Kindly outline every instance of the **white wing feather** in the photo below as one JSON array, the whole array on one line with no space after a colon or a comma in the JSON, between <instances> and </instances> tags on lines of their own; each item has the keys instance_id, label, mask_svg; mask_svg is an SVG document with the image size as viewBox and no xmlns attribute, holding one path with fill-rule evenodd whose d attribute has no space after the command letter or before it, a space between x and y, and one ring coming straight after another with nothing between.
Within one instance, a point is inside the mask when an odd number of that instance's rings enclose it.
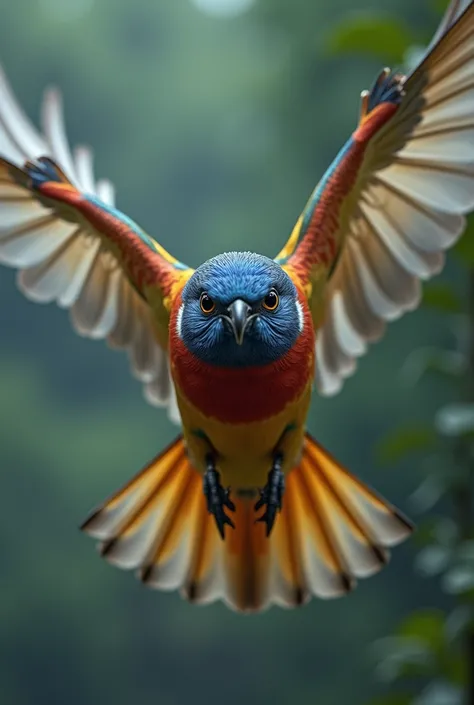
<instances>
[{"instance_id":1,"label":"white wing feather","mask_svg":"<svg viewBox=\"0 0 474 705\"><path fill-rule=\"evenodd\" d=\"M107 340L111 345L128 351L133 374L143 383L146 399L153 405L168 407L170 417L179 424L179 417L173 385L170 378L167 353L158 344L151 315L147 305L133 289L123 274L116 260L102 248L99 239L76 224L62 221L32 198L28 191L12 182L4 169L0 174L0 262L20 269L17 280L20 290L33 301L44 303L55 301L61 306L70 309L72 324L80 335ZM54 88L46 91L42 107L42 135L32 125L17 102L4 73L0 67L0 155L20 167L26 161L48 156L58 163L72 183L82 192L100 198L106 205L115 206L114 186L107 180L95 181L92 150L81 146L71 152L65 132L61 96Z\"/></svg>"},{"instance_id":2,"label":"white wing feather","mask_svg":"<svg viewBox=\"0 0 474 705\"><path fill-rule=\"evenodd\" d=\"M444 251L455 243L465 228L465 214L474 209L474 6L472 0L453 0L421 62L405 82L406 94L396 115L375 137L367 152L367 179L358 203L347 223L347 233L343 251L328 288L325 321L318 334L316 386L323 395L332 395L339 391L345 378L354 372L356 359L365 353L368 343L380 339L386 323L419 306L421 295L420 281L436 275L444 266ZM396 150L400 137L408 131L408 136Z\"/></svg>"}]
</instances>

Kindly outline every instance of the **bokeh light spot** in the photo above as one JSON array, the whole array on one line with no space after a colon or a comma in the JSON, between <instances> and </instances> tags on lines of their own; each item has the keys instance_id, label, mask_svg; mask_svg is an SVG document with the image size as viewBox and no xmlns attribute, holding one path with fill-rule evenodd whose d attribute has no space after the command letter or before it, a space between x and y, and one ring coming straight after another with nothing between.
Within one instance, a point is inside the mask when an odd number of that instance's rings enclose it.
<instances>
[{"instance_id":1,"label":"bokeh light spot","mask_svg":"<svg viewBox=\"0 0 474 705\"><path fill-rule=\"evenodd\" d=\"M246 11L254 4L255 0L190 0L201 11L213 16L232 17L236 16Z\"/></svg>"},{"instance_id":2,"label":"bokeh light spot","mask_svg":"<svg viewBox=\"0 0 474 705\"><path fill-rule=\"evenodd\" d=\"M94 4L95 0L40 0L40 5L45 13L47 13L50 19L60 22L73 22L81 18L91 10Z\"/></svg>"}]
</instances>

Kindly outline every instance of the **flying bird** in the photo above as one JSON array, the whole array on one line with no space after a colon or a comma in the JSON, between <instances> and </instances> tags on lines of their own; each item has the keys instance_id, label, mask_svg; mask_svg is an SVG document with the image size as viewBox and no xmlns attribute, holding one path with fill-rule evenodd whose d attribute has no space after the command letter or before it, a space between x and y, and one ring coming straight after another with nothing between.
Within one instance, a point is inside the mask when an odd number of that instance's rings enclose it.
<instances>
[{"instance_id":1,"label":"flying bird","mask_svg":"<svg viewBox=\"0 0 474 705\"><path fill-rule=\"evenodd\" d=\"M81 528L99 541L102 556L123 569L134 569L146 585L165 590L179 589L188 600L205 604L220 598L237 611L258 611L270 605L297 606L316 596L328 598L346 594L359 579L377 572L388 560L390 547L408 537L413 525L394 507L339 464L305 429L313 385L323 396L337 393L371 343L381 338L387 322L418 306L421 282L442 270L445 251L463 234L466 213L474 209L474 2L453 0L420 63L408 76L384 68L369 91L362 92L359 123L310 197L285 246L274 260L251 252L227 252L210 259L195 270L176 260L152 237L116 208L111 182L94 180L91 151L83 147L70 152L63 124L60 95L53 90L46 93L43 106L43 135L28 122L2 73L0 83L0 261L18 269L18 288L32 300L68 307L75 331L125 351L150 403L165 406L182 427L182 435L91 514Z\"/></svg>"}]
</instances>

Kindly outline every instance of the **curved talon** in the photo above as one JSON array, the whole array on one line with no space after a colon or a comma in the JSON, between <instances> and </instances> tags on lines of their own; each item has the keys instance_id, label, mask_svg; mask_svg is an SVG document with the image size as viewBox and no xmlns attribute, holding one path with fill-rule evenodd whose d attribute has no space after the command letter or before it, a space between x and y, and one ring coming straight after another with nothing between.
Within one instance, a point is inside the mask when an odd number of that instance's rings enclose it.
<instances>
[{"instance_id":1,"label":"curved talon","mask_svg":"<svg viewBox=\"0 0 474 705\"><path fill-rule=\"evenodd\" d=\"M220 476L215 467L213 458L210 455L207 459L207 470L204 476L203 486L204 494L206 498L208 512L214 516L219 534L223 540L225 537L225 524L235 528L234 524L230 517L225 512L225 507L231 511L235 511L235 506L230 497L230 487L225 489L220 483Z\"/></svg>"},{"instance_id":2,"label":"curved talon","mask_svg":"<svg viewBox=\"0 0 474 705\"><path fill-rule=\"evenodd\" d=\"M255 503L254 508L257 511L265 506L265 511L261 516L256 519L256 522L262 522L266 524L266 535L269 536L275 523L277 512L282 510L283 502L283 497L285 486L285 480L284 475L281 469L282 460L282 456L280 455L275 458L272 470L269 472L268 481L264 488L259 490L260 496L259 500Z\"/></svg>"}]
</instances>

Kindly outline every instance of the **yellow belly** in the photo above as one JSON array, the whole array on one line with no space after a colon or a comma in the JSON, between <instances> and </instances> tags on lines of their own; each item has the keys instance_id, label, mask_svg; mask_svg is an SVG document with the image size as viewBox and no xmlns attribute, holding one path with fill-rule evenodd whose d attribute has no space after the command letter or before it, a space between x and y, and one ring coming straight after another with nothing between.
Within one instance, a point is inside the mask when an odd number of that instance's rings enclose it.
<instances>
[{"instance_id":1,"label":"yellow belly","mask_svg":"<svg viewBox=\"0 0 474 705\"><path fill-rule=\"evenodd\" d=\"M206 468L206 456L213 449L216 453L216 466L221 475L221 484L237 489L263 487L266 483L274 455L277 451L283 453L283 471L287 472L299 461L305 429L305 423L311 396L311 383L309 382L301 396L286 406L281 412L267 419L246 424L234 424L224 423L214 418L206 417L177 391L177 397L182 419L184 436L191 462L203 474Z\"/></svg>"}]
</instances>

